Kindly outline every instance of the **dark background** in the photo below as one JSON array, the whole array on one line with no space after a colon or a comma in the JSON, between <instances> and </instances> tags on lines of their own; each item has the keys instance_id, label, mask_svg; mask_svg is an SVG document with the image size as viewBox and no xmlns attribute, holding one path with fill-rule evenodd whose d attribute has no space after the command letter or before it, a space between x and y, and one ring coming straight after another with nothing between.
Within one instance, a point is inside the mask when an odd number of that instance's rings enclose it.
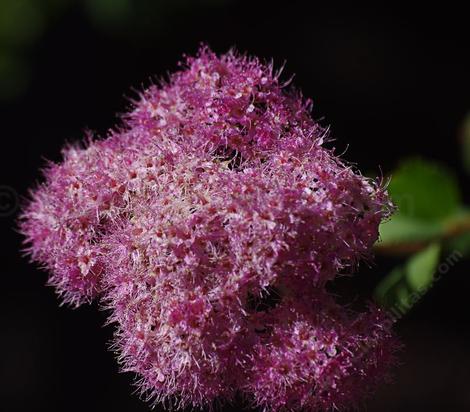
<instances>
[{"instance_id":1,"label":"dark background","mask_svg":"<svg viewBox=\"0 0 470 412\"><path fill-rule=\"evenodd\" d=\"M47 277L20 255L21 237L14 231L18 201L37 180L45 158L58 161L63 142L79 140L88 128L102 135L117 121L116 114L125 111L136 90L174 70L183 53L193 54L202 40L220 53L235 45L239 50L268 59L273 58L278 67L286 60L286 77L295 72L294 84L314 101L314 117L331 127L338 153L348 149L343 157L357 163L362 171L389 172L403 156L419 154L455 168L467 202L469 198L468 179L460 168L459 126L470 107L470 74L468 17L464 10L454 9L449 4L412 10L409 6L359 9L355 4L342 9L316 2L196 1L75 1L17 0L33 10L0 16L0 78L1 136L0 223L1 227L0 372L0 410L11 411L148 411L148 406L132 394L132 376L119 373L113 354L107 350L113 329L102 326L106 316L94 306L72 310L60 307L52 289L44 286ZM383 387L363 407L370 411L470 411L470 392L467 387L470 377L470 332L468 314L469 264L458 263L396 328L405 346L392 384ZM347 284L350 296L368 296L377 282L397 261L379 256L373 268L362 267L357 279ZM2 23L18 33L21 41L2 36Z\"/></svg>"}]
</instances>

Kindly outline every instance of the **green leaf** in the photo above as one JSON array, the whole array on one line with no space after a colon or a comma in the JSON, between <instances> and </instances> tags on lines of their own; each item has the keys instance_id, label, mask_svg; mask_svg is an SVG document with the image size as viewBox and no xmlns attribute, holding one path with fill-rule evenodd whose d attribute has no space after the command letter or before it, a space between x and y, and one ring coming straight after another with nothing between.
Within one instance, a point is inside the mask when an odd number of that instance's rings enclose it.
<instances>
[{"instance_id":1,"label":"green leaf","mask_svg":"<svg viewBox=\"0 0 470 412\"><path fill-rule=\"evenodd\" d=\"M379 228L380 240L377 246L384 249L396 246L419 243L427 243L444 236L447 224L462 218L461 195L455 177L444 167L438 164L418 158L404 160L393 174L388 190L390 195L398 210L389 221L382 223Z\"/></svg>"},{"instance_id":2,"label":"green leaf","mask_svg":"<svg viewBox=\"0 0 470 412\"><path fill-rule=\"evenodd\" d=\"M380 244L384 245L405 242L420 242L435 238L441 235L443 228L439 222L425 222L397 214L388 221L381 224L379 228L380 236Z\"/></svg>"},{"instance_id":3,"label":"green leaf","mask_svg":"<svg viewBox=\"0 0 470 412\"><path fill-rule=\"evenodd\" d=\"M458 211L461 205L461 197L455 177L444 167L436 163L417 158L405 160L392 175L392 179L389 186L389 192L393 201L398 207L398 215L426 222L436 222L450 216Z\"/></svg>"},{"instance_id":4,"label":"green leaf","mask_svg":"<svg viewBox=\"0 0 470 412\"><path fill-rule=\"evenodd\" d=\"M431 287L433 283L436 270L439 263L439 258L441 250L441 246L434 242L422 251L412 256L404 265L396 267L380 282L375 291L375 298L381 305L391 310L395 313L404 314L416 304Z\"/></svg>"},{"instance_id":5,"label":"green leaf","mask_svg":"<svg viewBox=\"0 0 470 412\"><path fill-rule=\"evenodd\" d=\"M448 240L445 244L446 253L452 253L456 251L462 255L462 256L466 257L470 256L470 232L466 232L458 235Z\"/></svg>"},{"instance_id":6,"label":"green leaf","mask_svg":"<svg viewBox=\"0 0 470 412\"><path fill-rule=\"evenodd\" d=\"M416 291L424 289L432 283L434 274L438 265L441 248L439 244L431 244L428 248L414 255L406 262L405 267L406 279L409 286Z\"/></svg>"}]
</instances>

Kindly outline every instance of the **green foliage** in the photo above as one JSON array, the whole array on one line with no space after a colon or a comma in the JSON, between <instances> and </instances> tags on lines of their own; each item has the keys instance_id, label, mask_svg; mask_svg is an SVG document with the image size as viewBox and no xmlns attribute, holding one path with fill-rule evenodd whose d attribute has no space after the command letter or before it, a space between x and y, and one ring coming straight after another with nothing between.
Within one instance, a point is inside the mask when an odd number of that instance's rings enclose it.
<instances>
[{"instance_id":1,"label":"green foliage","mask_svg":"<svg viewBox=\"0 0 470 412\"><path fill-rule=\"evenodd\" d=\"M393 174L389 187L389 193L396 204L400 215L409 217L417 220L434 222L445 218L457 212L460 206L461 198L457 182L453 175L444 167L435 163L416 158L405 160Z\"/></svg>"},{"instance_id":2,"label":"green foliage","mask_svg":"<svg viewBox=\"0 0 470 412\"><path fill-rule=\"evenodd\" d=\"M390 196L397 207L397 211L388 222L382 223L380 227L380 241L376 244L379 251L394 253L403 253L409 256L405 263L396 267L380 282L375 291L376 300L382 305L392 310L396 314L403 315L429 290L433 283L441 253L454 256L457 252L460 256L470 255L470 211L464 208L456 179L451 172L444 167L433 162L417 158L404 160L393 174L389 187ZM470 158L470 136L469 138L469 160Z\"/></svg>"},{"instance_id":3,"label":"green foliage","mask_svg":"<svg viewBox=\"0 0 470 412\"><path fill-rule=\"evenodd\" d=\"M37 36L42 32L44 23L44 17L41 9L35 1L31 0L2 0L0 3L0 43L6 46L15 45L21 45L28 44L34 41Z\"/></svg>"},{"instance_id":4,"label":"green foliage","mask_svg":"<svg viewBox=\"0 0 470 412\"><path fill-rule=\"evenodd\" d=\"M389 187L389 193L398 210L394 216L387 222L383 223L380 228L381 242L377 245L381 247L391 247L405 243L427 242L443 237L450 223L462 215L461 197L457 182L453 175L445 168L435 163L416 158L405 160L393 174Z\"/></svg>"},{"instance_id":5,"label":"green foliage","mask_svg":"<svg viewBox=\"0 0 470 412\"><path fill-rule=\"evenodd\" d=\"M470 230L457 235L449 240L445 243L445 249L446 253L450 254L456 251L463 256L470 256Z\"/></svg>"},{"instance_id":6,"label":"green foliage","mask_svg":"<svg viewBox=\"0 0 470 412\"><path fill-rule=\"evenodd\" d=\"M378 246L383 247L397 245L404 243L424 242L437 237L443 232L443 225L439 222L423 222L417 219L406 217L398 214L390 220L381 224L380 229L380 235L381 241Z\"/></svg>"},{"instance_id":7,"label":"green foliage","mask_svg":"<svg viewBox=\"0 0 470 412\"><path fill-rule=\"evenodd\" d=\"M397 267L390 272L379 284L376 289L375 294L376 300L383 306L393 310L394 313L403 315L417 303L425 293L429 290L433 283L435 274L439 261L441 246L437 243L433 243L423 250L415 254L407 260L405 264Z\"/></svg>"},{"instance_id":8,"label":"green foliage","mask_svg":"<svg viewBox=\"0 0 470 412\"><path fill-rule=\"evenodd\" d=\"M0 101L14 99L24 93L29 86L31 71L28 55L43 34L52 18L66 8L72 0L0 0Z\"/></svg>"}]
</instances>

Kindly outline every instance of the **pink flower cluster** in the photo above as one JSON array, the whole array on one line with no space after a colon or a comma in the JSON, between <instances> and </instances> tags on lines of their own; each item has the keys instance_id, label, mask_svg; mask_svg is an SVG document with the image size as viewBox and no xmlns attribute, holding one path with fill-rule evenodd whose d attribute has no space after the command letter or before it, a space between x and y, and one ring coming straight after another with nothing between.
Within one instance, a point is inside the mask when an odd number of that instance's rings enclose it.
<instances>
[{"instance_id":1,"label":"pink flower cluster","mask_svg":"<svg viewBox=\"0 0 470 412\"><path fill-rule=\"evenodd\" d=\"M110 131L106 139L90 139L85 147L67 147L62 164L50 164L45 172L45 182L32 192L32 199L22 215L21 225L30 255L50 273L49 280L66 303L76 306L97 298L109 309L110 321L116 325L115 346L124 370L138 373L141 392L154 401L184 406L209 407L219 400L230 400L240 393L254 405L270 411L299 410L319 411L353 406L382 379L393 362L396 345L387 317L376 308L358 315L337 304L324 288L339 273L352 272L359 259L367 257L378 236L378 225L392 210L383 187L357 173L322 146L326 133L310 116L310 103L286 88L270 65L231 52L219 57L203 46L196 57L186 59L185 66L160 87L148 87L120 127Z\"/></svg>"}]
</instances>

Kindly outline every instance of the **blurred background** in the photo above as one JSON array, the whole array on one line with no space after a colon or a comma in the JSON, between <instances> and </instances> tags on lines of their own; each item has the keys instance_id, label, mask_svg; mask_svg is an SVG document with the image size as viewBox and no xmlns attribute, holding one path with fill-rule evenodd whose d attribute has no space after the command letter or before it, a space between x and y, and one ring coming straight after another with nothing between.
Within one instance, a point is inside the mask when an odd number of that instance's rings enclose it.
<instances>
[{"instance_id":1,"label":"blurred background","mask_svg":"<svg viewBox=\"0 0 470 412\"><path fill-rule=\"evenodd\" d=\"M103 136L142 88L174 71L183 53L194 54L202 41L220 53L232 47L275 62L278 67L286 61L285 77L295 73L294 84L314 101L313 116L330 129L336 140L329 144L366 174L387 176L396 170L390 189L402 211L401 218L384 231L384 245L377 248L377 258L372 267L362 265L357 277L342 279L332 288L348 303L376 296L381 302L394 308L413 297L412 310L401 310L396 330L405 345L391 383L378 390L363 406L367 411L470 411L470 336L468 300L470 263L465 259L468 249L468 219L464 205L469 203L470 122L466 116L470 108L470 52L467 13L450 5L420 8L394 6L360 9L354 3L342 9L326 2L201 0L0 0L0 110L2 149L0 189L1 261L0 338L0 409L7 411L149 411L149 407L133 393L132 376L119 373L113 354L108 350L113 328L102 326L107 315L90 306L74 310L59 306L53 290L45 287L46 275L21 256L21 238L15 231L15 221L22 199L37 180L45 159L60 161L60 149L66 141L79 141L87 128ZM442 274L435 282L431 273ZM241 404L226 409L241 410ZM414 299L419 285L419 299Z\"/></svg>"}]
</instances>

